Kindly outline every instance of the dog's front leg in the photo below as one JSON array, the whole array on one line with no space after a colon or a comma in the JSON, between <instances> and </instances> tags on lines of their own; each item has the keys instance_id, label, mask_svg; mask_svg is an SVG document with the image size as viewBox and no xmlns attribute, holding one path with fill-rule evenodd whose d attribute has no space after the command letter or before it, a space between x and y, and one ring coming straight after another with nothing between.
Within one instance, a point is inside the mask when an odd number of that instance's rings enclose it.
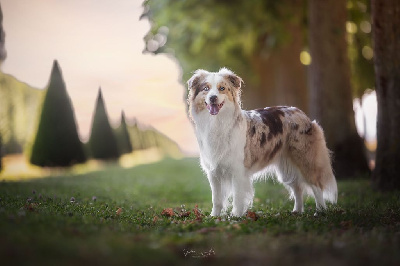
<instances>
[{"instance_id":1,"label":"dog's front leg","mask_svg":"<svg viewBox=\"0 0 400 266\"><path fill-rule=\"evenodd\" d=\"M242 216L246 213L247 209L251 207L253 202L254 192L254 188L251 181L250 177L243 175L238 174L239 170L233 177L233 203L232 216L238 217Z\"/></svg>"},{"instance_id":2,"label":"dog's front leg","mask_svg":"<svg viewBox=\"0 0 400 266\"><path fill-rule=\"evenodd\" d=\"M223 202L224 198L223 197L221 180L217 176L210 173L208 176L209 182L211 187L212 195L212 201L213 205L212 209L211 216L220 216L223 208Z\"/></svg>"}]
</instances>

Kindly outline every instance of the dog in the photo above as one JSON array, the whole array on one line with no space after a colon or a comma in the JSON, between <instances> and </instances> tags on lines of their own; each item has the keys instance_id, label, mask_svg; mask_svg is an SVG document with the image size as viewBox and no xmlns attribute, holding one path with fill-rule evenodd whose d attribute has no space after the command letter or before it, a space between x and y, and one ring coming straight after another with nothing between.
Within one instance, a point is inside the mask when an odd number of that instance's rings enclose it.
<instances>
[{"instance_id":1,"label":"dog","mask_svg":"<svg viewBox=\"0 0 400 266\"><path fill-rule=\"evenodd\" d=\"M265 176L269 172L274 172L276 177L289 191L291 196L294 200L293 212L300 213L304 211L303 197L308 194L315 198L317 212L327 208L325 202L337 203L337 184L331 166L330 152L327 148L323 131L316 121L312 121L299 108L283 106L270 107L248 111L241 109L241 87L243 80L228 68L222 68L217 72L210 72L200 69L194 72L193 76L188 80L188 94L189 116L194 128L200 151L200 164L206 174L211 187L212 195L212 207L211 216L228 215L228 209L232 201L231 215L238 217L245 215L248 209L252 207L254 192L253 181Z\"/></svg>"}]
</instances>

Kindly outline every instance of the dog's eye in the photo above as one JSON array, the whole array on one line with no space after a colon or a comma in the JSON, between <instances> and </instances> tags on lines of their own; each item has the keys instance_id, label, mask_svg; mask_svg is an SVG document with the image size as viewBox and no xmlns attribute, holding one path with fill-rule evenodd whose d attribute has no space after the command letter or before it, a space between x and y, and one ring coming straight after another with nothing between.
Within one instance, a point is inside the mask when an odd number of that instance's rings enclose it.
<instances>
[{"instance_id":1,"label":"dog's eye","mask_svg":"<svg viewBox=\"0 0 400 266\"><path fill-rule=\"evenodd\" d=\"M208 91L209 89L208 85L207 87L206 85L203 89L204 91Z\"/></svg>"},{"instance_id":2,"label":"dog's eye","mask_svg":"<svg viewBox=\"0 0 400 266\"><path fill-rule=\"evenodd\" d=\"M226 89L224 87L220 87L219 89L220 91L224 91Z\"/></svg>"}]
</instances>

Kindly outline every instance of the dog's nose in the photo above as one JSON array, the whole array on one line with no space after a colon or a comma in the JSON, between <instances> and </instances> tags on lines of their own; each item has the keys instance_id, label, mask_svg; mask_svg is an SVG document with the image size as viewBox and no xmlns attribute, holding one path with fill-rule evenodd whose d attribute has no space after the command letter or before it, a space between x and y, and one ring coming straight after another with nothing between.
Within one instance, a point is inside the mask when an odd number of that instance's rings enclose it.
<instances>
[{"instance_id":1,"label":"dog's nose","mask_svg":"<svg viewBox=\"0 0 400 266\"><path fill-rule=\"evenodd\" d=\"M210 103L212 104L216 104L218 99L219 98L215 95L214 95L210 97Z\"/></svg>"}]
</instances>

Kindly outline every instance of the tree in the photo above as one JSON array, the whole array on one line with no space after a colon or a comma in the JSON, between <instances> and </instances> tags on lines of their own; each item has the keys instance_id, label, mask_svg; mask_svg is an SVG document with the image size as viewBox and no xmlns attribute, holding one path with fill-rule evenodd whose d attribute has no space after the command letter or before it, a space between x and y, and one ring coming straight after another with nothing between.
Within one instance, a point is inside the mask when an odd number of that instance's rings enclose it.
<instances>
[{"instance_id":1,"label":"tree","mask_svg":"<svg viewBox=\"0 0 400 266\"><path fill-rule=\"evenodd\" d=\"M345 40L346 6L346 0L309 0L309 43L312 61L310 68L310 108L311 116L321 123L324 130L328 146L334 153L333 167L337 177L353 176L357 173L367 172L368 168L363 143L356 130L353 110L352 105L352 94L350 80L350 72L349 61L347 55L347 45Z\"/></svg>"},{"instance_id":2,"label":"tree","mask_svg":"<svg viewBox=\"0 0 400 266\"><path fill-rule=\"evenodd\" d=\"M83 148L77 132L74 113L71 101L67 92L66 88L58 62L54 60L49 83L43 104L39 123L36 137L33 146L30 160L32 164L40 166L47 166L51 167L62 166L69 166L75 163L80 163L86 160Z\"/></svg>"},{"instance_id":3,"label":"tree","mask_svg":"<svg viewBox=\"0 0 400 266\"><path fill-rule=\"evenodd\" d=\"M1 7L1 4L0 7L0 62L3 62L5 59L7 55L5 47L5 33L3 27L3 15Z\"/></svg>"},{"instance_id":4,"label":"tree","mask_svg":"<svg viewBox=\"0 0 400 266\"><path fill-rule=\"evenodd\" d=\"M376 166L373 175L373 182L375 187L381 190L400 190L400 139L399 135L400 129L400 32L400 1L396 0L372 0L373 37L374 51L375 76L378 107L377 136Z\"/></svg>"},{"instance_id":5,"label":"tree","mask_svg":"<svg viewBox=\"0 0 400 266\"><path fill-rule=\"evenodd\" d=\"M115 133L117 140L119 150L120 154L122 154L131 153L133 150L131 141L127 126L124 112L122 110L121 115L121 121L119 127L115 129Z\"/></svg>"},{"instance_id":6,"label":"tree","mask_svg":"<svg viewBox=\"0 0 400 266\"><path fill-rule=\"evenodd\" d=\"M0 134L0 173L2 170L2 158L3 154L2 143L2 138Z\"/></svg>"},{"instance_id":7,"label":"tree","mask_svg":"<svg viewBox=\"0 0 400 266\"><path fill-rule=\"evenodd\" d=\"M346 1L348 12L346 25L347 33L348 55L350 60L351 72L351 83L353 94L352 95L361 99L366 90L374 88L375 84L374 74L373 57L372 45L371 16L370 0L348 0Z\"/></svg>"},{"instance_id":8,"label":"tree","mask_svg":"<svg viewBox=\"0 0 400 266\"><path fill-rule=\"evenodd\" d=\"M116 138L110 124L106 110L101 90L99 87L99 90L95 108L94 115L92 123L90 139L89 140L89 144L91 155L93 158L105 160L110 159L117 159L120 155Z\"/></svg>"},{"instance_id":9,"label":"tree","mask_svg":"<svg viewBox=\"0 0 400 266\"><path fill-rule=\"evenodd\" d=\"M277 1L273 0L255 1L245 1L189 0L185 1L163 0L145 1L145 12L143 16L148 18L152 23L152 28L145 38L147 44L146 51L153 53L168 53L174 55L178 60L183 70L183 81L187 80L193 71L199 68L204 68L215 71L224 66L231 68L245 80L246 85L244 89L243 102L245 108L255 108L270 105L295 105L307 112L308 106L308 94L306 80L306 68L299 60L300 53L304 47L304 13L304 0Z\"/></svg>"},{"instance_id":10,"label":"tree","mask_svg":"<svg viewBox=\"0 0 400 266\"><path fill-rule=\"evenodd\" d=\"M4 49L5 39L5 34L3 28L3 16L1 6L0 4L0 64L5 59L6 55L5 48ZM0 133L0 173L2 169L2 137Z\"/></svg>"}]
</instances>

